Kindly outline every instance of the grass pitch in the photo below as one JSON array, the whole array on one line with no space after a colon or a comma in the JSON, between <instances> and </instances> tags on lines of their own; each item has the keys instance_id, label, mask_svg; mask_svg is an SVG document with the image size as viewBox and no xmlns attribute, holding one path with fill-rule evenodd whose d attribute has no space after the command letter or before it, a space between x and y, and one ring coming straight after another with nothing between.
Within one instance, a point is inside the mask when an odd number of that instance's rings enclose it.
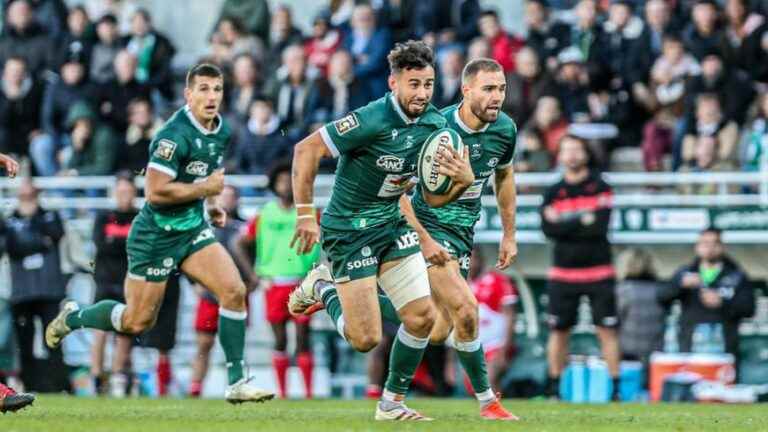
<instances>
[{"instance_id":1,"label":"grass pitch","mask_svg":"<svg viewBox=\"0 0 768 432\"><path fill-rule=\"evenodd\" d=\"M436 421L429 423L379 423L372 420L375 403L370 401L274 401L263 404L247 404L232 406L221 400L88 399L41 395L33 406L17 413L0 416L0 432L86 432L111 431L148 432L183 431L226 432L245 431L252 432L275 431L301 432L328 431L336 432L355 431L458 431L462 432L511 430L568 432L575 431L728 431L768 431L768 405L691 405L687 404L659 405L617 404L603 405L575 405L549 402L505 401L505 405L523 419L518 423L489 422L479 418L475 401L471 400L412 399L409 404L426 415L435 417Z\"/></svg>"}]
</instances>

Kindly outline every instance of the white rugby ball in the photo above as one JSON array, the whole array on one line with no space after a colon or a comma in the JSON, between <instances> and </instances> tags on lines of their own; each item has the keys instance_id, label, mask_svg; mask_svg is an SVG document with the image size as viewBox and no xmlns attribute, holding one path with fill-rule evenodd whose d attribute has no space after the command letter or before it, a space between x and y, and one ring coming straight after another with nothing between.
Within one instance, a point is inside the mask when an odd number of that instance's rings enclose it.
<instances>
[{"instance_id":1,"label":"white rugby ball","mask_svg":"<svg viewBox=\"0 0 768 432\"><path fill-rule=\"evenodd\" d=\"M463 141L455 130L448 128L443 128L435 131L425 141L419 154L417 168L419 180L422 186L430 193L438 195L446 194L450 189L452 185L452 181L449 177L439 173L439 163L434 159L441 146L449 147L453 147L459 154L463 154L464 148Z\"/></svg>"}]
</instances>

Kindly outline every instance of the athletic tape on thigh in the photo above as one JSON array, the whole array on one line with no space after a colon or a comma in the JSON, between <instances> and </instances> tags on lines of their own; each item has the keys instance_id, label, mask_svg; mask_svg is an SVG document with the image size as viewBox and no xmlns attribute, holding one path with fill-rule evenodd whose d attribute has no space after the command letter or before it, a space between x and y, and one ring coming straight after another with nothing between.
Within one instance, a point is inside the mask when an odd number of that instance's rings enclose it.
<instances>
[{"instance_id":1,"label":"athletic tape on thigh","mask_svg":"<svg viewBox=\"0 0 768 432\"><path fill-rule=\"evenodd\" d=\"M122 317L126 308L126 305L120 303L115 305L112 310L110 316L111 322L113 327L116 331L121 332L122 330Z\"/></svg>"},{"instance_id":2,"label":"athletic tape on thigh","mask_svg":"<svg viewBox=\"0 0 768 432\"><path fill-rule=\"evenodd\" d=\"M389 298L396 310L399 310L407 304L417 299L430 295L430 288L426 265L425 261L421 253L416 253L405 258L394 267L387 271L378 278L378 283Z\"/></svg>"}]
</instances>

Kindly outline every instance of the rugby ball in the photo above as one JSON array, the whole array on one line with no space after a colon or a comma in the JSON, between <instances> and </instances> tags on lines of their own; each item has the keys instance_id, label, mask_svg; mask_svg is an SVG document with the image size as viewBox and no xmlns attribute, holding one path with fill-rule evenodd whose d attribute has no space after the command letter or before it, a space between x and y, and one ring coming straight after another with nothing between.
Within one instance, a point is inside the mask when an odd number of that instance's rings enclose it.
<instances>
[{"instance_id":1,"label":"rugby ball","mask_svg":"<svg viewBox=\"0 0 768 432\"><path fill-rule=\"evenodd\" d=\"M452 185L452 181L449 177L439 173L439 164L435 158L441 146L449 147L453 147L459 154L463 154L464 148L463 141L456 131L449 128L443 128L435 131L426 139L420 151L418 159L417 170L419 181L426 191L432 194L441 195L446 194L450 189Z\"/></svg>"}]
</instances>

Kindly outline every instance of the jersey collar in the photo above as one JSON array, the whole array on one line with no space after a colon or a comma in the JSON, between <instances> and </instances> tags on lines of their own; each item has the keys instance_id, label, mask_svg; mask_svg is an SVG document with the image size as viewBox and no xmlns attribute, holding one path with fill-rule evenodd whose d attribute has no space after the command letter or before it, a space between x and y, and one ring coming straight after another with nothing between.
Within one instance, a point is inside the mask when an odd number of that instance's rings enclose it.
<instances>
[{"instance_id":1,"label":"jersey collar","mask_svg":"<svg viewBox=\"0 0 768 432\"><path fill-rule=\"evenodd\" d=\"M465 132L469 134L482 133L486 131L490 125L490 123L486 123L481 129L477 130L472 129L461 120L459 113L460 107L461 109L462 104L459 104L456 108L454 112L454 120L459 127Z\"/></svg>"},{"instance_id":2,"label":"jersey collar","mask_svg":"<svg viewBox=\"0 0 768 432\"><path fill-rule=\"evenodd\" d=\"M401 120L407 125L415 124L419 122L420 117L412 119L406 115L399 104L399 103L394 95L394 93L390 93L390 102L392 105L394 110L398 115Z\"/></svg>"},{"instance_id":3,"label":"jersey collar","mask_svg":"<svg viewBox=\"0 0 768 432\"><path fill-rule=\"evenodd\" d=\"M185 105L183 108L185 114L188 118L192 124L198 131L204 135L210 135L218 133L222 127L223 121L220 114L217 113L218 126L213 130L209 130L202 126L191 113L189 105Z\"/></svg>"}]
</instances>

